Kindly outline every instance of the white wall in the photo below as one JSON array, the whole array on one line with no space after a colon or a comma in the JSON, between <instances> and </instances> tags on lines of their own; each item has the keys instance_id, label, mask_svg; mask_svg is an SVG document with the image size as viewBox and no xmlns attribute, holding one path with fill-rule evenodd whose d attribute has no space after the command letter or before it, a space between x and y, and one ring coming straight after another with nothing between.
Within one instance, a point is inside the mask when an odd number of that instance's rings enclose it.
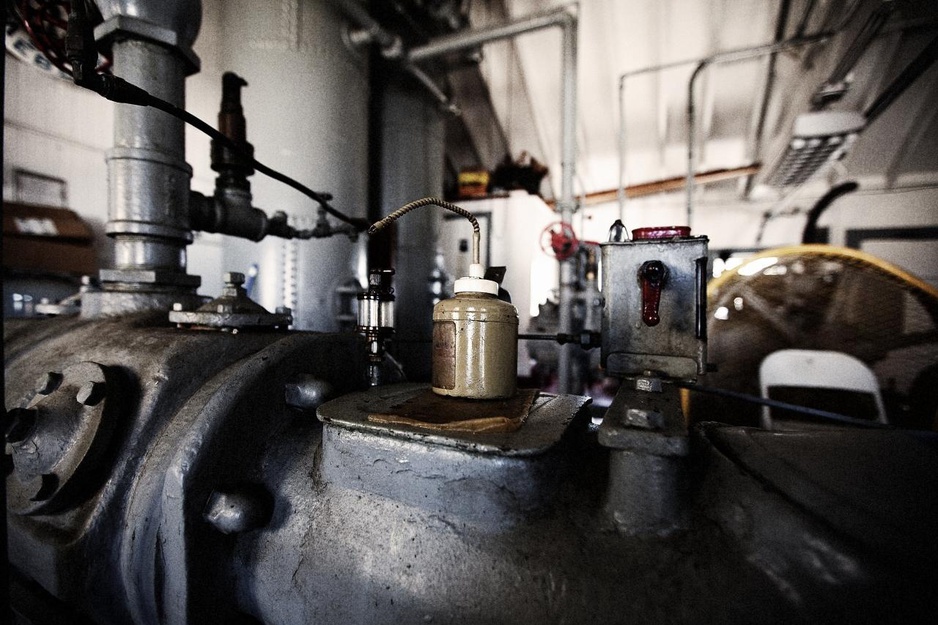
<instances>
[{"instance_id":1,"label":"white wall","mask_svg":"<svg viewBox=\"0 0 938 625\"><path fill-rule=\"evenodd\" d=\"M107 219L107 194L105 152L112 144L113 104L64 80L8 56L6 60L3 173L3 197L5 201L15 201L14 172L16 168L67 181L67 206L83 217L94 229L100 263L105 264L111 261L110 246L104 233L104 224ZM30 201L30 197L21 197L25 201Z\"/></svg>"}]
</instances>

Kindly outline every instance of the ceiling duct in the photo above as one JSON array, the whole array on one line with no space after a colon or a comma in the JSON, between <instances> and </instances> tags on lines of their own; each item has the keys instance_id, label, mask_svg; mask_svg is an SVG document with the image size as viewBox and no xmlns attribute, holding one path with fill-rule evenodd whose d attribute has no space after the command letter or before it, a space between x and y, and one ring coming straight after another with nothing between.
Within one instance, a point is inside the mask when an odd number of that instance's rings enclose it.
<instances>
[{"instance_id":1,"label":"ceiling duct","mask_svg":"<svg viewBox=\"0 0 938 625\"><path fill-rule=\"evenodd\" d=\"M767 182L770 186L781 187L799 185L805 182L826 163L842 158L866 124L864 114L848 111L814 111L799 115L795 120L792 137Z\"/></svg>"}]
</instances>

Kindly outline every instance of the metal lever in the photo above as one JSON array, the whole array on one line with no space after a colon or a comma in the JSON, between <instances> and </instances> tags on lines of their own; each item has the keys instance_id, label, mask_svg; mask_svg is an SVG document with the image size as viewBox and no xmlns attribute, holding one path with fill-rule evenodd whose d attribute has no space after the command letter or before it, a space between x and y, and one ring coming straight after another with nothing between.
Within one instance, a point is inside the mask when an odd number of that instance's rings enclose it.
<instances>
[{"instance_id":1,"label":"metal lever","mask_svg":"<svg viewBox=\"0 0 938 625\"><path fill-rule=\"evenodd\" d=\"M638 274L642 290L642 320L648 326L656 326L660 321L659 309L661 290L667 281L668 273L667 267L660 260L654 260L643 263L639 270Z\"/></svg>"}]
</instances>

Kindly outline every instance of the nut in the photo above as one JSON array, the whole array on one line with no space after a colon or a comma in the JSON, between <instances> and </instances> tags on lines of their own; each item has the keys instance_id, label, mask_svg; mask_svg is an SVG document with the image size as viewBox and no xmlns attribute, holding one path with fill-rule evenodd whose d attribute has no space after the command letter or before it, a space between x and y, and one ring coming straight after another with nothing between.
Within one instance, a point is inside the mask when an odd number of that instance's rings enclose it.
<instances>
[{"instance_id":1,"label":"nut","mask_svg":"<svg viewBox=\"0 0 938 625\"><path fill-rule=\"evenodd\" d=\"M105 383L96 381L88 381L81 386L76 396L76 400L80 403L86 406L93 406L99 403L104 398L106 391L106 387Z\"/></svg>"},{"instance_id":2,"label":"nut","mask_svg":"<svg viewBox=\"0 0 938 625\"><path fill-rule=\"evenodd\" d=\"M245 281L245 274L238 272L227 272L223 274L223 281L227 284L241 286Z\"/></svg>"},{"instance_id":3,"label":"nut","mask_svg":"<svg viewBox=\"0 0 938 625\"><path fill-rule=\"evenodd\" d=\"M48 395L55 391L59 386L63 378L62 373L52 372L47 372L41 376L37 382L37 393L43 395Z\"/></svg>"}]
</instances>

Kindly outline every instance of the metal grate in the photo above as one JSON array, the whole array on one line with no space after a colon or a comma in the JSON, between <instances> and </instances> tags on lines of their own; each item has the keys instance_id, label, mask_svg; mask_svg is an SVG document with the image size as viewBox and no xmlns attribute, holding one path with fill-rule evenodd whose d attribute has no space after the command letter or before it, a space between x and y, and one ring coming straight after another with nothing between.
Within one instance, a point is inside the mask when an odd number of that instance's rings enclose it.
<instances>
[{"instance_id":1,"label":"metal grate","mask_svg":"<svg viewBox=\"0 0 938 625\"><path fill-rule=\"evenodd\" d=\"M829 162L838 160L844 156L866 123L864 117L858 113L838 111L818 111L800 115L796 120L792 137L777 165L767 181L769 185L779 187L799 185L811 178L819 169Z\"/></svg>"}]
</instances>

